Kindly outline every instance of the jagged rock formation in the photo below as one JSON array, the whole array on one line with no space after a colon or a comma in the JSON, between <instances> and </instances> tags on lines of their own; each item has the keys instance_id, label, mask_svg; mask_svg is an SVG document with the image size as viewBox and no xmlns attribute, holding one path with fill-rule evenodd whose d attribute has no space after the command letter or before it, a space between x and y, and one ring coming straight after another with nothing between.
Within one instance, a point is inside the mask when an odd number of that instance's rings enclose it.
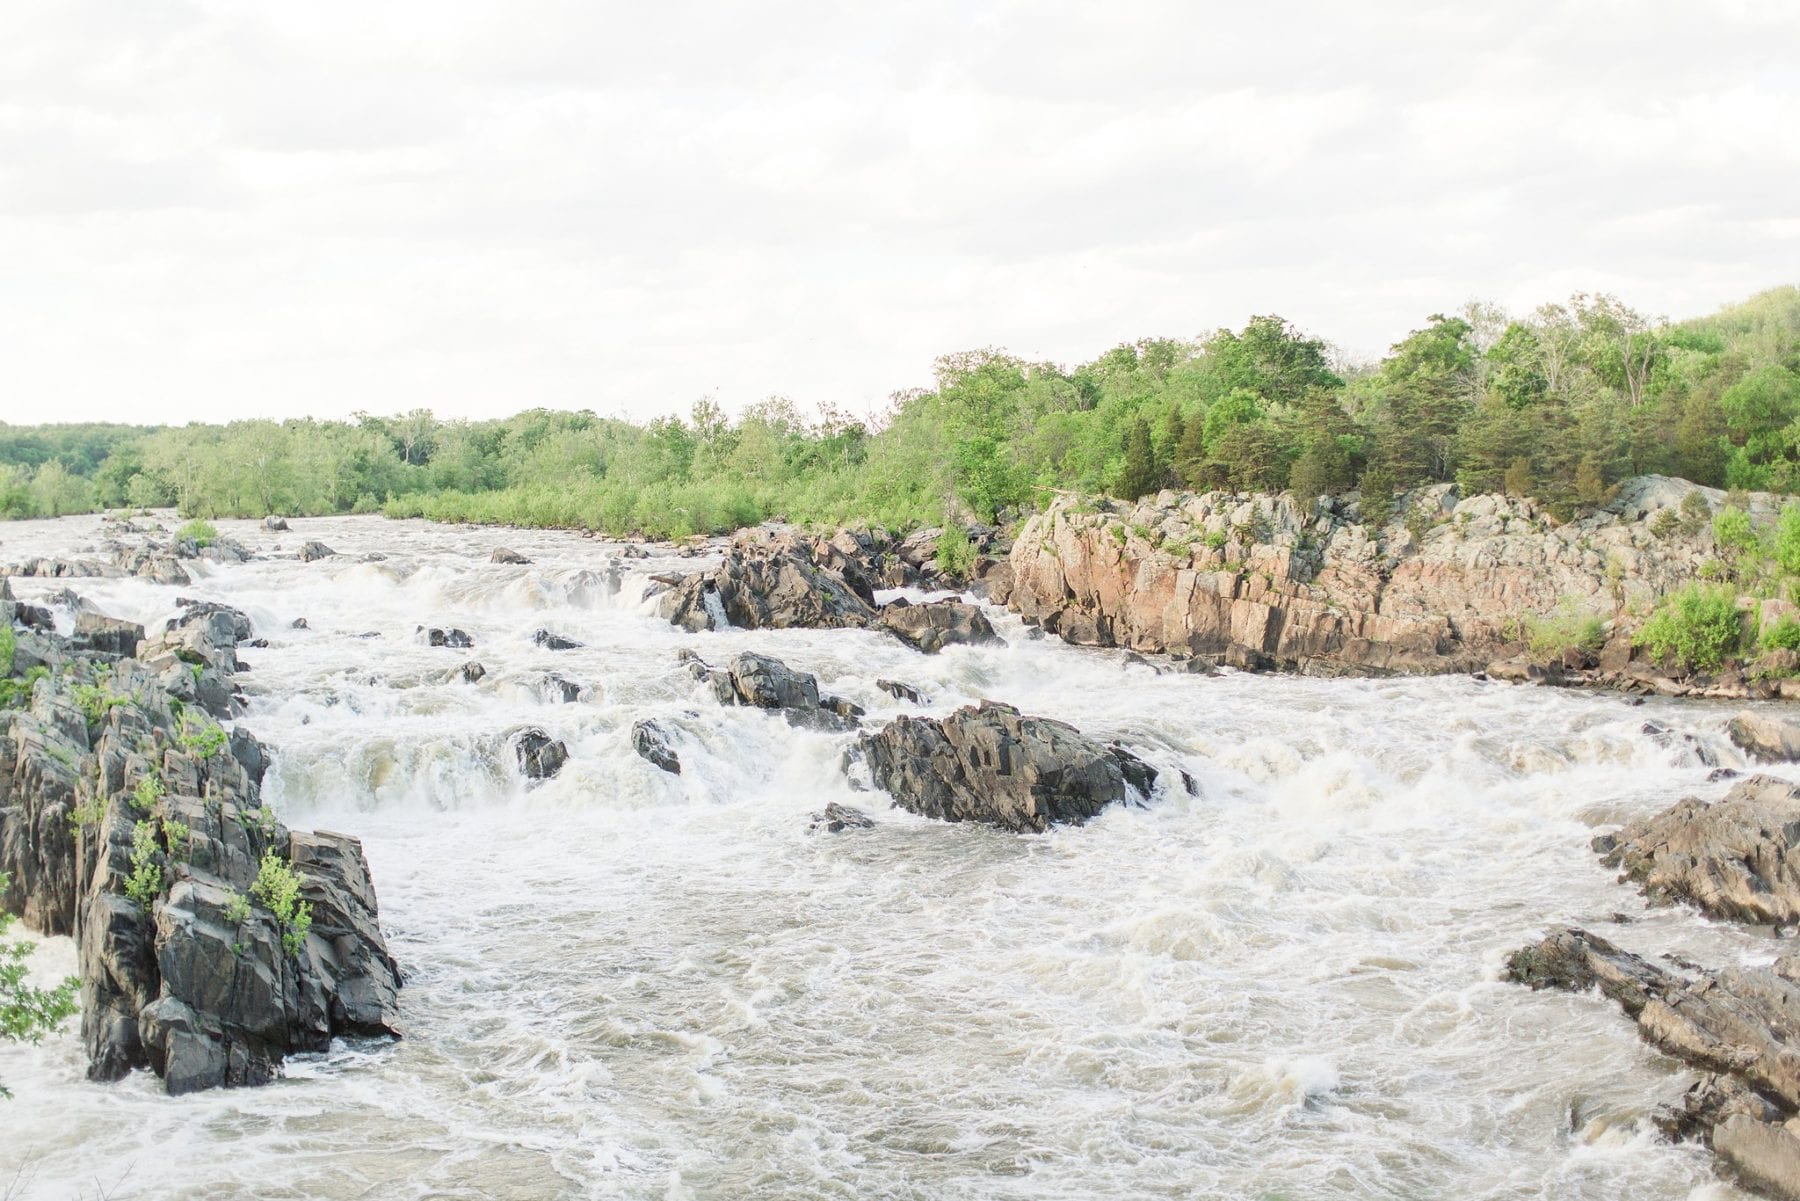
<instances>
[{"instance_id":1,"label":"jagged rock formation","mask_svg":"<svg viewBox=\"0 0 1800 1201\"><path fill-rule=\"evenodd\" d=\"M1239 667L1351 674L1476 670L1516 648L1516 622L1521 614L1548 613L1569 596L1609 613L1692 581L1713 552L1709 530L1660 538L1650 531L1650 516L1677 507L1694 484L1645 476L1629 482L1612 505L1559 527L1530 501L1489 494L1462 498L1450 484L1421 489L1401 498L1392 522L1379 532L1362 525L1356 500L1301 502L1288 495L1165 492L1138 504L1101 507L1064 497L1024 524L1012 547L1009 606L1070 643L1213 658ZM1607 654L1630 659L1629 640ZM1701 489L1715 505L1723 494Z\"/></svg>"},{"instance_id":2,"label":"jagged rock formation","mask_svg":"<svg viewBox=\"0 0 1800 1201\"><path fill-rule=\"evenodd\" d=\"M223 606L192 604L134 659L107 660L50 636L30 634L29 657L62 669L35 681L28 706L7 714L0 742L0 869L12 878L2 903L34 929L77 938L82 988L82 1031L94 1079L113 1080L134 1068L150 1067L173 1092L267 1082L289 1053L326 1050L333 1036L397 1034L400 976L379 929L376 899L358 841L337 834L290 832L259 800L267 751L243 730L228 734L201 713L201 696L229 712L231 686L197 687L198 677L235 671L234 647L249 621Z\"/></svg>"},{"instance_id":3,"label":"jagged rock formation","mask_svg":"<svg viewBox=\"0 0 1800 1201\"><path fill-rule=\"evenodd\" d=\"M547 629L541 628L534 632L532 639L534 644L548 650L559 651L581 648L584 644L578 641L553 632Z\"/></svg>"},{"instance_id":4,"label":"jagged rock formation","mask_svg":"<svg viewBox=\"0 0 1800 1201\"><path fill-rule=\"evenodd\" d=\"M537 781L555 777L567 762L569 757L566 745L539 728L529 728L522 732L515 744L515 751L521 771L528 779Z\"/></svg>"},{"instance_id":5,"label":"jagged rock formation","mask_svg":"<svg viewBox=\"0 0 1800 1201\"><path fill-rule=\"evenodd\" d=\"M824 809L811 815L809 830L815 832L822 830L829 833L839 833L847 829L871 829L877 824L869 816L858 809L830 801Z\"/></svg>"},{"instance_id":6,"label":"jagged rock formation","mask_svg":"<svg viewBox=\"0 0 1800 1201\"><path fill-rule=\"evenodd\" d=\"M897 545L864 532L841 531L830 540L809 539L795 531L742 530L726 548L724 560L716 569L673 579L658 601L659 611L669 621L695 632L725 623L742 628L875 628L887 630L917 649L930 653L952 644L1000 641L978 606L952 600L913 605L901 599L878 607L874 588L896 586L925 579L922 568L907 556L923 553L919 534ZM930 546L935 547L938 531L931 531Z\"/></svg>"},{"instance_id":7,"label":"jagged rock formation","mask_svg":"<svg viewBox=\"0 0 1800 1201\"><path fill-rule=\"evenodd\" d=\"M1661 1125L1671 1132L1705 1138L1721 1161L1749 1185L1779 1199L1800 1199L1800 1136L1788 1125L1800 1112L1800 1058L1789 1044L1800 1027L1800 958L1785 955L1770 968L1693 971L1692 978L1663 969L1583 930L1564 927L1510 956L1508 978L1537 989L1553 988L1580 993L1594 988L1620 1005L1646 1041L1668 1054L1711 1073L1690 1090L1680 1111L1664 1115Z\"/></svg>"},{"instance_id":8,"label":"jagged rock formation","mask_svg":"<svg viewBox=\"0 0 1800 1201\"><path fill-rule=\"evenodd\" d=\"M1713 917L1757 923L1784 924L1800 923L1800 787L1769 776L1755 776L1737 783L1723 799L1711 805L1690 796L1656 816L1629 823L1615 834L1594 840L1605 865L1622 869L1623 877L1640 885L1652 900L1689 902Z\"/></svg>"},{"instance_id":9,"label":"jagged rock formation","mask_svg":"<svg viewBox=\"0 0 1800 1201\"><path fill-rule=\"evenodd\" d=\"M299 550L298 555L301 561L309 563L322 559L335 556L337 552L322 542L314 540L305 541Z\"/></svg>"},{"instance_id":10,"label":"jagged rock formation","mask_svg":"<svg viewBox=\"0 0 1800 1201\"><path fill-rule=\"evenodd\" d=\"M1125 748L1101 746L1064 722L1022 715L1015 707L987 700L941 719L903 716L858 743L876 786L890 792L896 804L920 815L951 821L976 821L1018 832L1042 832L1054 824L1086 822L1107 806L1131 798L1146 799L1155 772Z\"/></svg>"}]
</instances>

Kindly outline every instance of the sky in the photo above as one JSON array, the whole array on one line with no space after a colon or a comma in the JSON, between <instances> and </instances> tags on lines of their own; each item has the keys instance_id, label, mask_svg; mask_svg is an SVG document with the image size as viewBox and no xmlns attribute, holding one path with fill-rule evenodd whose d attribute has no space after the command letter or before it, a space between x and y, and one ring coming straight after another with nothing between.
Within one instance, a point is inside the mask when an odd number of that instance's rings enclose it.
<instances>
[{"instance_id":1,"label":"sky","mask_svg":"<svg viewBox=\"0 0 1800 1201\"><path fill-rule=\"evenodd\" d=\"M1372 358L1435 313L1481 298L1520 312L1579 290L1612 292L1650 315L1694 316L1800 276L1800 7L1791 0L1203 4L1199 1L613 4L560 0L249 3L151 0L7 0L0 8L0 420L177 422L432 409L447 417L493 417L540 405L649 418L711 395L730 411L769 396L878 411L895 390L928 384L937 355L989 345L1069 365L1144 336L1190 336L1276 312L1355 357Z\"/></svg>"}]
</instances>

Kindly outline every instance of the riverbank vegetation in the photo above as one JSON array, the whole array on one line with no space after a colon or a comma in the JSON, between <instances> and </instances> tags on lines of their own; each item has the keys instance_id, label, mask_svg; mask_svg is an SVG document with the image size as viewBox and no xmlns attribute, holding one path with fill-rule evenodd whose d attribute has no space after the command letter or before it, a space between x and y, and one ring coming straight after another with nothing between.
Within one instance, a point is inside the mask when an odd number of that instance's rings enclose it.
<instances>
[{"instance_id":1,"label":"riverbank vegetation","mask_svg":"<svg viewBox=\"0 0 1800 1201\"><path fill-rule=\"evenodd\" d=\"M828 409L812 417L777 397L730 418L710 399L645 425L585 412L534 410L493 422L440 421L422 409L401 416L147 428L110 425L0 427L0 516L22 517L173 503L190 518L355 512L670 536L727 530L773 517L824 524L869 520L903 528L950 519L991 520L1060 488L1134 497L1168 486L1336 493L1360 487L1376 508L1396 491L1435 481L1535 497L1558 517L1604 500L1617 480L1652 471L1718 487L1800 491L1800 287L1768 291L1712 316L1669 325L1610 297L1581 295L1513 319L1485 305L1431 317L1375 364L1346 363L1323 341L1272 315L1197 339L1152 339L1113 348L1090 362L1068 368L983 349L939 359L932 387L900 393L877 420Z\"/></svg>"}]
</instances>

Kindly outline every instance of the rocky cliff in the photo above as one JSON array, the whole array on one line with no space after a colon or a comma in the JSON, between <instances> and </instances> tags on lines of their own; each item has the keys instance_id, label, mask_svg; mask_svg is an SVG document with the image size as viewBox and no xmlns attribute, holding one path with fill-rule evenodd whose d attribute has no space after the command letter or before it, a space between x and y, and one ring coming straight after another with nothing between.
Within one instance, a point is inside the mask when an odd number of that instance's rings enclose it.
<instances>
[{"instance_id":1,"label":"rocky cliff","mask_svg":"<svg viewBox=\"0 0 1800 1201\"><path fill-rule=\"evenodd\" d=\"M1302 502L1289 495L1165 492L1134 505L1060 499L1020 528L1010 554L1010 578L993 577L991 595L1070 643L1215 659L1235 666L1326 674L1419 673L1478 669L1515 650L1519 617L1550 612L1567 597L1606 614L1647 606L1658 595L1696 579L1714 552L1710 530L1701 522L1657 536L1651 523L1696 490L1716 509L1724 494L1658 476L1630 481L1611 505L1560 526L1531 501L1491 494L1463 497L1445 484L1400 497L1391 520L1379 530L1364 523L1356 498ZM1776 498L1757 496L1752 510L1772 517Z\"/></svg>"},{"instance_id":2,"label":"rocky cliff","mask_svg":"<svg viewBox=\"0 0 1800 1201\"><path fill-rule=\"evenodd\" d=\"M375 895L359 842L343 835L289 831L260 800L267 749L243 731L226 732L216 721L237 711L235 647L251 630L245 615L218 605L189 603L167 628L145 641L140 627L95 623L97 634L73 641L19 625L0 675L19 673L30 683L23 705L0 713L0 871L9 881L0 902L39 932L73 935L78 945L84 1038L94 1079L111 1080L139 1066L154 1069L172 1093L269 1081L289 1053L326 1050L334 1036L396 1034L399 973L380 932ZM12 628L21 606L0 598L0 619Z\"/></svg>"}]
</instances>

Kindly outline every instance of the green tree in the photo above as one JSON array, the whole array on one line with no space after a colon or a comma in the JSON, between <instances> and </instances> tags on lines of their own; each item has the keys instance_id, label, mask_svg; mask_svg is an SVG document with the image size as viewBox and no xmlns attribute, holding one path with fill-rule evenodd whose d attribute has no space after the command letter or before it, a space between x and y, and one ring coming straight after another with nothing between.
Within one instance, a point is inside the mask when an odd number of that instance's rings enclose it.
<instances>
[{"instance_id":1,"label":"green tree","mask_svg":"<svg viewBox=\"0 0 1800 1201\"><path fill-rule=\"evenodd\" d=\"M1124 461L1115 491L1121 499L1136 500L1160 487L1161 475L1155 460L1148 423L1140 415L1133 424L1127 440Z\"/></svg>"},{"instance_id":2,"label":"green tree","mask_svg":"<svg viewBox=\"0 0 1800 1201\"><path fill-rule=\"evenodd\" d=\"M0 1040L36 1042L77 1011L76 996L79 982L71 977L55 987L46 989L29 984L27 961L33 946L28 941L8 939L7 933L14 919L10 914L0 910ZM0 873L0 896L8 890L8 878ZM0 1098L10 1097L10 1093L0 1084Z\"/></svg>"}]
</instances>

